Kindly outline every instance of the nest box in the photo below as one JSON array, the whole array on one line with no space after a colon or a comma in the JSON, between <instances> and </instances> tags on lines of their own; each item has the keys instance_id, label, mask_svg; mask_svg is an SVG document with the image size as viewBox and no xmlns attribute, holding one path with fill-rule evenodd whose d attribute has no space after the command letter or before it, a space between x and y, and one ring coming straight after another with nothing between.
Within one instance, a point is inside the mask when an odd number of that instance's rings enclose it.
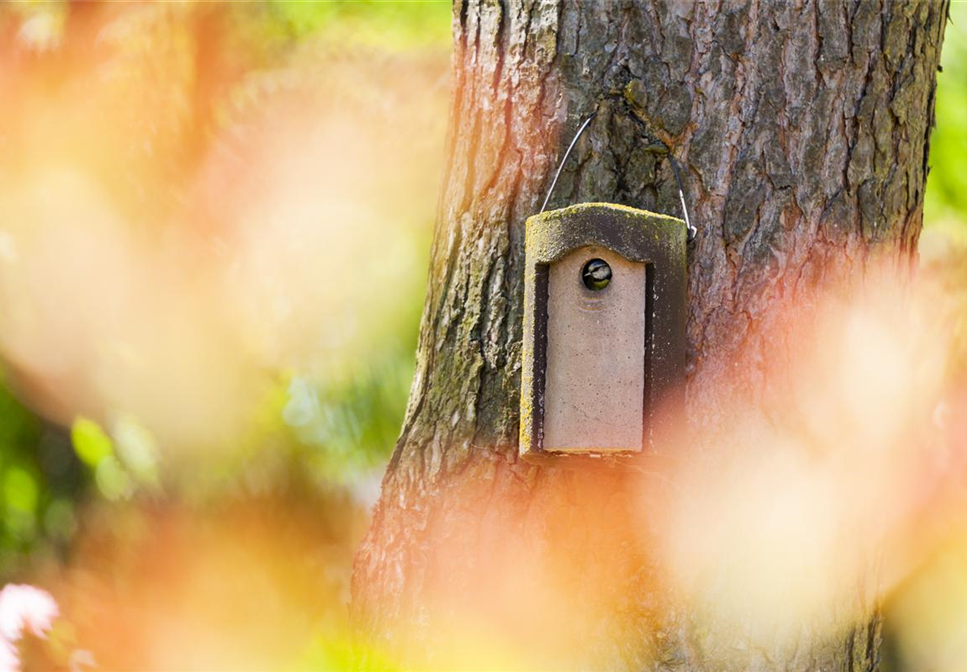
<instances>
[{"instance_id":1,"label":"nest box","mask_svg":"<svg viewBox=\"0 0 967 672\"><path fill-rule=\"evenodd\" d=\"M658 453L655 438L660 434L661 408L681 401L685 359L686 263L687 228L684 220L613 204L587 203L531 216L526 222L525 263L525 305L523 328L520 453L527 460L564 456L607 457Z\"/></svg>"}]
</instances>

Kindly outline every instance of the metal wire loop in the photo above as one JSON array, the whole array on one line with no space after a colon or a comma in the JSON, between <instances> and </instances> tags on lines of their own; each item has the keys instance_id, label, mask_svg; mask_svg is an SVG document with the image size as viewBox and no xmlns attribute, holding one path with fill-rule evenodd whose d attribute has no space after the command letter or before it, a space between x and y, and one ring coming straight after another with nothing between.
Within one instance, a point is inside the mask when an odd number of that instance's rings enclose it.
<instances>
[{"instance_id":1,"label":"metal wire loop","mask_svg":"<svg viewBox=\"0 0 967 672\"><path fill-rule=\"evenodd\" d=\"M590 123L595 117L598 112L594 112L584 121L575 134L563 156L541 207L540 213L544 212L563 169L570 154L580 137ZM677 160L669 152L668 156L677 185L684 220L686 225L688 242L692 242L697 234L697 228L692 225L687 208L682 181L680 177Z\"/></svg>"},{"instance_id":2,"label":"metal wire loop","mask_svg":"<svg viewBox=\"0 0 967 672\"><path fill-rule=\"evenodd\" d=\"M566 151L559 165L556 173L544 200L540 212L543 213L547 205L565 164L571 152L577 141L583 132L596 115L595 111L583 123L576 133Z\"/></svg>"},{"instance_id":3,"label":"metal wire loop","mask_svg":"<svg viewBox=\"0 0 967 672\"><path fill-rule=\"evenodd\" d=\"M684 195L683 185L679 173L677 160L669 153L668 155L673 172L677 185L684 219L687 229L687 238L688 242L692 242L695 238L697 234L697 228L691 224Z\"/></svg>"}]
</instances>

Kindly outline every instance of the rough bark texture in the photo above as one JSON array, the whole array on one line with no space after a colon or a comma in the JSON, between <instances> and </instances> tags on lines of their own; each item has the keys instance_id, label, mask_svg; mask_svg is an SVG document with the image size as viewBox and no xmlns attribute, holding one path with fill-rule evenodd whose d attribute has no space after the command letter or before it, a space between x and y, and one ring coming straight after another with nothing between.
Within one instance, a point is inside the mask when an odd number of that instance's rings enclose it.
<instances>
[{"instance_id":1,"label":"rough bark texture","mask_svg":"<svg viewBox=\"0 0 967 672\"><path fill-rule=\"evenodd\" d=\"M766 652L694 627L687 609L663 588L662 568L640 540L649 530L630 530L631 477L620 473L583 474L522 464L517 458L524 220L538 210L557 163L580 122L597 112L561 177L550 207L586 201L607 201L678 215L680 210L667 152L679 159L692 218L700 230L689 259L689 406L703 411L688 418L693 429L723 420L716 390L734 384L749 404L769 393L769 361L789 354L768 339L780 307L835 276L860 271L872 256L913 259L921 223L935 85L947 8L946 1L740 0L702 3L665 1L465 0L454 5L453 97L448 155L409 409L369 534L357 555L353 584L354 612L366 634L427 664L447 664L437 651L440 619L471 607L477 622L512 631L544 667L635 669L727 669L868 670L877 666L879 630L874 605L858 590L863 623L832 639L804 627L795 646ZM504 571L522 563L548 573L572 610L515 609ZM575 638L570 647L541 638L548 628Z\"/></svg>"}]
</instances>

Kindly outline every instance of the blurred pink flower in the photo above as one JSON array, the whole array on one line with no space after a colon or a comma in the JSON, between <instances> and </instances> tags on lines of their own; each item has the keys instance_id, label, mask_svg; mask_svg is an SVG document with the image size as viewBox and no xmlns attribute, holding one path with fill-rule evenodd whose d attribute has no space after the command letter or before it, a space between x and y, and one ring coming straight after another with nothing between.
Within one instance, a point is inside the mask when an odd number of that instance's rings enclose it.
<instances>
[{"instance_id":1,"label":"blurred pink flower","mask_svg":"<svg viewBox=\"0 0 967 672\"><path fill-rule=\"evenodd\" d=\"M5 640L0 639L0 672L19 672L20 668L20 663L15 645Z\"/></svg>"},{"instance_id":2,"label":"blurred pink flower","mask_svg":"<svg viewBox=\"0 0 967 672\"><path fill-rule=\"evenodd\" d=\"M20 670L20 663L14 643L22 637L25 628L29 628L32 633L44 639L59 611L56 603L49 593L31 586L9 584L0 591L0 672L16 672Z\"/></svg>"}]
</instances>

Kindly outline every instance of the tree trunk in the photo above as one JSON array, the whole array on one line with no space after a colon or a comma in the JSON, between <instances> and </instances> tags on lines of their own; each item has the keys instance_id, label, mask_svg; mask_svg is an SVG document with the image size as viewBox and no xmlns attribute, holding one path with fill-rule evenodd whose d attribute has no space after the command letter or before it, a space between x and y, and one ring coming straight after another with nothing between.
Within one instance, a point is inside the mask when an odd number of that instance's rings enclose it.
<instances>
[{"instance_id":1,"label":"tree trunk","mask_svg":"<svg viewBox=\"0 0 967 672\"><path fill-rule=\"evenodd\" d=\"M874 255L912 263L921 226L929 138L947 2L812 0L663 1L465 0L454 4L453 98L447 159L412 390L404 427L388 468L370 532L356 555L352 610L371 641L418 665L467 667L466 642L475 642L502 664L547 668L865 670L877 666L879 630L875 602L861 589L853 599L859 615L845 631L829 636L804 625L793 646L764 651L715 632L715 624L698 626L665 580L666 569L649 548L663 521L640 514L641 477L619 470L583 473L557 466L533 467L517 458L525 218L537 212L558 163L579 124L596 112L565 168L548 208L589 201L612 202L680 216L677 192L667 152L679 159L691 217L699 231L689 256L688 379L688 427L696 431L726 420L728 412L716 392L729 385L750 405L769 393L770 362L791 355L769 339L784 306L834 277L860 272Z\"/></svg>"}]
</instances>

